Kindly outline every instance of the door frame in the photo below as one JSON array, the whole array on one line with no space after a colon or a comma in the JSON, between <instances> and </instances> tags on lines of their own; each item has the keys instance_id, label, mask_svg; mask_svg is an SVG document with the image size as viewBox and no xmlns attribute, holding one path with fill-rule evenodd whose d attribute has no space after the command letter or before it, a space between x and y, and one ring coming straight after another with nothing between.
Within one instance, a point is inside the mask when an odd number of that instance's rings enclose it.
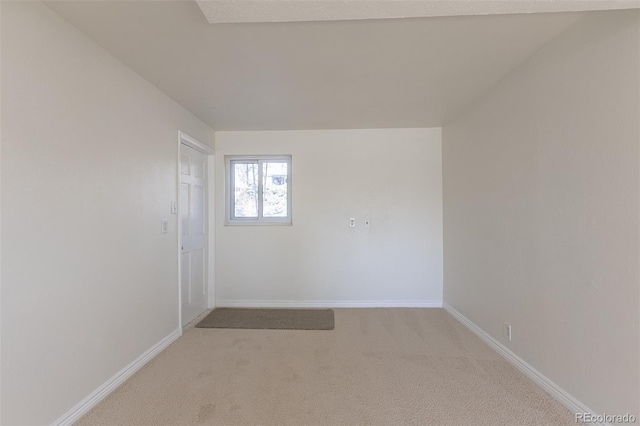
<instances>
[{"instance_id":1,"label":"door frame","mask_svg":"<svg viewBox=\"0 0 640 426\"><path fill-rule=\"evenodd\" d=\"M207 209L206 217L207 231L207 242L206 271L205 278L207 285L208 293L207 308L211 309L215 307L215 251L215 197L215 184L214 180L215 150L209 146L188 135L188 134L180 130L178 132L177 157L176 167L177 175L176 177L177 181L176 196L177 204L177 231L178 273L178 329L183 330L182 317L182 268L181 255L182 239L181 212L180 208L181 204L180 194L181 176L181 153L183 145L193 149L207 156L206 178L207 190L207 201L206 205Z\"/></svg>"}]
</instances>

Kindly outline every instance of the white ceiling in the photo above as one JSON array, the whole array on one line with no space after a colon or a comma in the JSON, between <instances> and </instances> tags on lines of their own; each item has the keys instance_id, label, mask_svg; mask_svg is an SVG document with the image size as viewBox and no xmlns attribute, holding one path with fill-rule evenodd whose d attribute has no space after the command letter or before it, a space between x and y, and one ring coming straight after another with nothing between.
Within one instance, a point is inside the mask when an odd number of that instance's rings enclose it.
<instances>
[{"instance_id":1,"label":"white ceiling","mask_svg":"<svg viewBox=\"0 0 640 426\"><path fill-rule=\"evenodd\" d=\"M46 4L142 76L218 131L235 130L414 127L440 126L446 118L484 92L543 45L578 19L580 14L560 13L343 21L233 24L209 25L195 1L71 1Z\"/></svg>"},{"instance_id":2,"label":"white ceiling","mask_svg":"<svg viewBox=\"0 0 640 426\"><path fill-rule=\"evenodd\" d=\"M335 20L373 19L473 15L510 14L554 12L608 10L640 7L640 0L241 0L196 0L210 23L270 22L316 21Z\"/></svg>"}]
</instances>

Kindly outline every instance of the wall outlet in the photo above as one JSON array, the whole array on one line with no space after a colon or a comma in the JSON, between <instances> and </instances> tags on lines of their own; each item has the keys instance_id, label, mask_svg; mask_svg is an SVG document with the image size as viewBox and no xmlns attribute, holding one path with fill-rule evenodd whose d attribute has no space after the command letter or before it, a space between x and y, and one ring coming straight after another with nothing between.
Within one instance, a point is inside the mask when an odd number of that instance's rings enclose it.
<instances>
[{"instance_id":1,"label":"wall outlet","mask_svg":"<svg viewBox=\"0 0 640 426\"><path fill-rule=\"evenodd\" d=\"M162 219L161 222L161 233L164 234L168 233L168 220L166 219Z\"/></svg>"},{"instance_id":2,"label":"wall outlet","mask_svg":"<svg viewBox=\"0 0 640 426\"><path fill-rule=\"evenodd\" d=\"M512 335L511 326L509 323L504 322L503 325L503 334L505 338L509 341L513 340L512 339Z\"/></svg>"},{"instance_id":3,"label":"wall outlet","mask_svg":"<svg viewBox=\"0 0 640 426\"><path fill-rule=\"evenodd\" d=\"M349 221L349 227L355 227L356 225L356 219L354 218L350 218Z\"/></svg>"}]
</instances>

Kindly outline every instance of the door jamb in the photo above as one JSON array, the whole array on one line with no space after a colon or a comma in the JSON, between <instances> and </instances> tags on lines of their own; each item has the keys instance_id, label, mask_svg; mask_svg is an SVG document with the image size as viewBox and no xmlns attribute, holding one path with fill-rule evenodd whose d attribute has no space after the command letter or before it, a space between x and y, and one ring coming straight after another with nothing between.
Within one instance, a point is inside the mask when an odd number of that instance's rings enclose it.
<instances>
[{"instance_id":1,"label":"door jamb","mask_svg":"<svg viewBox=\"0 0 640 426\"><path fill-rule=\"evenodd\" d=\"M178 133L177 156L176 170L177 172L177 191L176 195L177 205L177 230L178 272L178 328L182 331L183 327L182 322L182 310L181 253L181 228L180 211L181 159L181 146L185 145L208 156L206 173L207 177L207 246L207 272L206 277L208 289L208 299L207 303L208 309L215 308L215 302L214 292L215 286L215 268L214 259L215 236L214 183L214 168L215 150L209 146L204 144L179 129Z\"/></svg>"}]
</instances>

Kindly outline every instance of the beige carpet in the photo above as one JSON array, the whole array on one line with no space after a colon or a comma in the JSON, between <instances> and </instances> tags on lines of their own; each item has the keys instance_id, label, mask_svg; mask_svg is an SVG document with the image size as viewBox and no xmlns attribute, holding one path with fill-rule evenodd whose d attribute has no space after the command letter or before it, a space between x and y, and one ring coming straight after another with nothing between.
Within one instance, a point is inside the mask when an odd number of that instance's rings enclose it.
<instances>
[{"instance_id":1,"label":"beige carpet","mask_svg":"<svg viewBox=\"0 0 640 426\"><path fill-rule=\"evenodd\" d=\"M330 309L250 309L228 308L217 308L196 324L196 328L271 329L312 330L334 330L334 312Z\"/></svg>"},{"instance_id":2,"label":"beige carpet","mask_svg":"<svg viewBox=\"0 0 640 426\"><path fill-rule=\"evenodd\" d=\"M478 339L442 309L335 309L335 330L327 332L288 330L203 329L191 328L177 341L79 421L78 425L194 425L198 424L325 425L375 424L380 425L511 425L574 424L572 414Z\"/></svg>"}]
</instances>

